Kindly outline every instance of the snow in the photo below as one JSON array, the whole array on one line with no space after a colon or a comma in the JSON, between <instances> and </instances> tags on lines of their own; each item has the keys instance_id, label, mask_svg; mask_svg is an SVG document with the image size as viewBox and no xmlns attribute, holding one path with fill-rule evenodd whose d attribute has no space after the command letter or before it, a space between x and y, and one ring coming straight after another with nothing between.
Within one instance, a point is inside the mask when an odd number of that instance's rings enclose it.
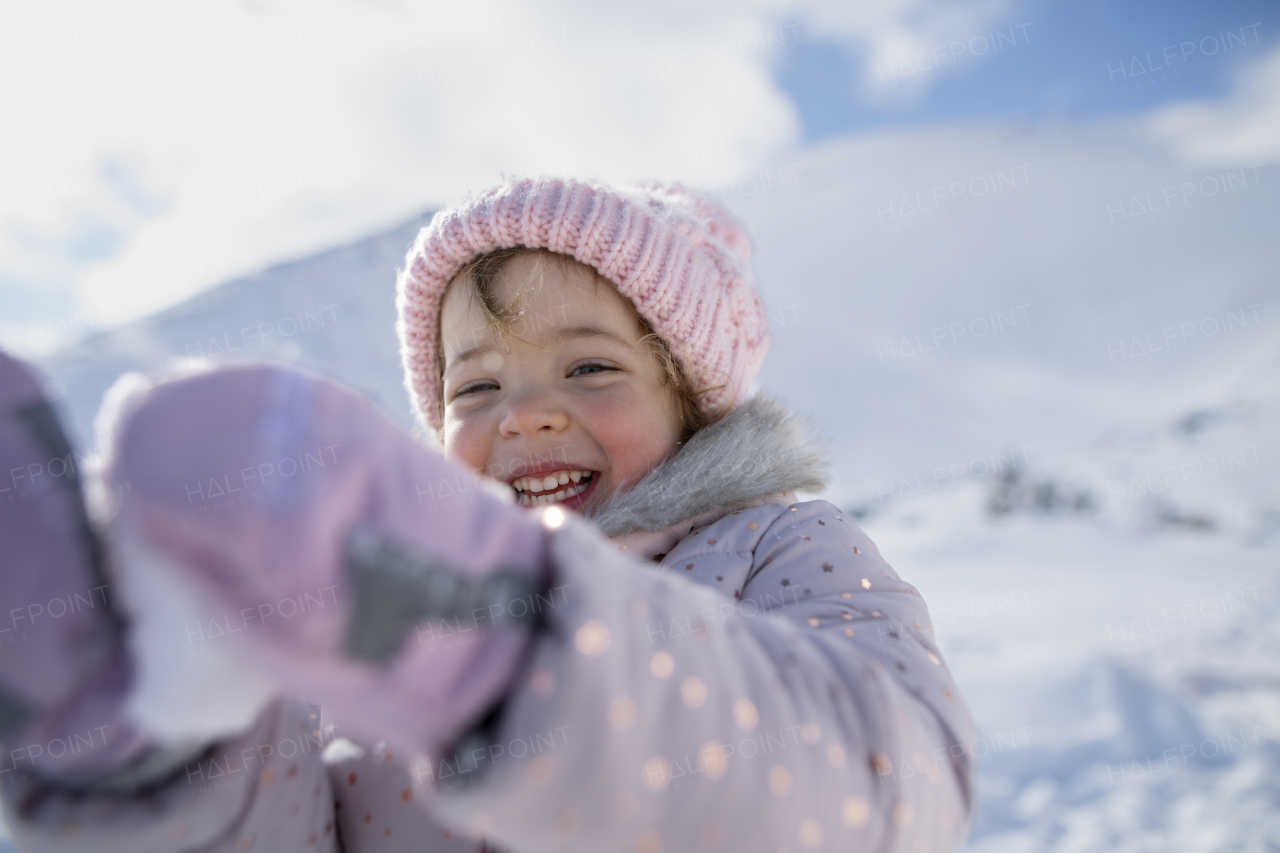
<instances>
[{"instance_id":1,"label":"snow","mask_svg":"<svg viewBox=\"0 0 1280 853\"><path fill-rule=\"evenodd\" d=\"M969 752L978 758L981 805L968 850L1212 850L1261 849L1261 838L1280 841L1280 788L1273 775L1280 757L1280 653L1275 547L1252 547L1219 534L1109 527L1092 518L1021 517L984 524L986 493L975 482L950 494L926 497L868 527L883 552L929 600L941 649L983 731Z\"/></svg>"},{"instance_id":2,"label":"snow","mask_svg":"<svg viewBox=\"0 0 1280 853\"><path fill-rule=\"evenodd\" d=\"M1265 163L1205 171L1185 168L1134 128L1117 125L1066 130L979 126L864 134L794 151L755 177L720 192L755 234L757 271L776 336L760 385L804 413L832 440L835 481L826 496L856 514L892 565L929 600L940 647L980 725L978 814L967 851L1262 850L1280 847L1280 569L1280 335L1276 334L1278 171ZM419 224L416 220L388 233L227 283L181 305L74 346L43 360L81 445L104 389L122 370L155 370L167 357L273 358L319 370L364 390L404 426L412 426L394 335L394 275Z\"/></svg>"}]
</instances>

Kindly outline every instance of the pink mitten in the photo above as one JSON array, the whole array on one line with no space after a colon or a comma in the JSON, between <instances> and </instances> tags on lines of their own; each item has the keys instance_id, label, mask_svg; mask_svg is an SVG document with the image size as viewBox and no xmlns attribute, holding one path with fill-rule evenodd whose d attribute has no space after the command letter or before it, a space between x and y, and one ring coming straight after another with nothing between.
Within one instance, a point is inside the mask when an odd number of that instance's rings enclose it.
<instances>
[{"instance_id":1,"label":"pink mitten","mask_svg":"<svg viewBox=\"0 0 1280 853\"><path fill-rule=\"evenodd\" d=\"M537 597L548 584L547 527L563 517L554 507L536 513L521 509L468 471L399 430L366 400L333 383L295 370L252 366L218 370L153 386L125 408L107 474L122 498L113 524L128 554L149 554L196 592L202 611L198 634L240 633L248 639L236 648L245 667L266 674L282 687L328 706L345 725L414 753L438 757L500 700L521 665L531 637ZM189 642L190 624L184 636L175 631L174 644Z\"/></svg>"},{"instance_id":2,"label":"pink mitten","mask_svg":"<svg viewBox=\"0 0 1280 853\"><path fill-rule=\"evenodd\" d=\"M79 456L69 447L56 414L28 369L20 362L0 352L0 615L0 735L11 770L28 771L69 783L92 783L125 767L149 751L150 743L122 716L123 701L133 673L123 644L123 627L112 607L113 594L105 570L105 552L89 521L80 488Z\"/></svg>"}]
</instances>

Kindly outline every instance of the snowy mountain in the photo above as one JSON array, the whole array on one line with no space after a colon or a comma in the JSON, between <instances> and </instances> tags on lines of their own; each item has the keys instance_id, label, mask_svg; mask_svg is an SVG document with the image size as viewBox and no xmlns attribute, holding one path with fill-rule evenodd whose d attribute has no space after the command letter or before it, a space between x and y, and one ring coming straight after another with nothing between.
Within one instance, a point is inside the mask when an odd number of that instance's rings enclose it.
<instances>
[{"instance_id":1,"label":"snowy mountain","mask_svg":"<svg viewBox=\"0 0 1280 853\"><path fill-rule=\"evenodd\" d=\"M719 192L755 234L758 282L773 320L774 342L760 385L804 413L831 439L836 478L827 496L857 514L895 568L931 603L935 631L983 731L971 749L981 768L980 812L969 850L1261 850L1280 844L1280 476L1280 336L1277 321L1280 171L1262 163L1207 170L1184 167L1133 129L974 129L867 134L807 148ZM368 239L223 284L174 309L84 341L43 361L82 442L103 390L124 370L153 370L172 357L273 358L311 367L364 390L402 424L411 424L394 337L394 276L420 221Z\"/></svg>"},{"instance_id":2,"label":"snowy mountain","mask_svg":"<svg viewBox=\"0 0 1280 853\"><path fill-rule=\"evenodd\" d=\"M218 285L171 309L92 337L43 359L41 366L52 381L76 439L83 448L90 437L92 421L106 389L125 371L156 371L175 358L205 358L224 364L255 359L292 363L335 378L369 395L395 420L408 428L414 422L402 379L395 328L395 276L422 222L416 219L381 234L307 258L277 265L264 271Z\"/></svg>"}]
</instances>

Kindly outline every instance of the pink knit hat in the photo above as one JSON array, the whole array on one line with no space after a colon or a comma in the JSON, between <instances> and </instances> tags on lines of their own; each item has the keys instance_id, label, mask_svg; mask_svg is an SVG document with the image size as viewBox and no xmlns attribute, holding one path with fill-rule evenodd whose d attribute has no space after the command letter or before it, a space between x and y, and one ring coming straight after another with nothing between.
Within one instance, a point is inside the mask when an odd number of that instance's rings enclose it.
<instances>
[{"instance_id":1,"label":"pink knit hat","mask_svg":"<svg viewBox=\"0 0 1280 853\"><path fill-rule=\"evenodd\" d=\"M424 421L434 429L441 425L442 413L439 406L437 348L442 297L452 277L473 257L495 249L515 247L546 248L594 268L618 289L670 347L697 389L724 386L699 397L701 409L708 412L744 402L769 347L766 311L751 284L750 243L741 224L714 201L677 185L643 184L621 187L557 178L528 178L508 181L457 206L438 212L417 237L398 280L398 328L407 386Z\"/></svg>"}]
</instances>

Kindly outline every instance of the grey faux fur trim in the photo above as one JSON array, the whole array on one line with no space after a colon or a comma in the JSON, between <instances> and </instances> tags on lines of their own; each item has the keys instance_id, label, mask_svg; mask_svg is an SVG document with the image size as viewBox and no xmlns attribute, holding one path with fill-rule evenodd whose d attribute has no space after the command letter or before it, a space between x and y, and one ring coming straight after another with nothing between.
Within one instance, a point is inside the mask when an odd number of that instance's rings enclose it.
<instances>
[{"instance_id":1,"label":"grey faux fur trim","mask_svg":"<svg viewBox=\"0 0 1280 853\"><path fill-rule=\"evenodd\" d=\"M825 445L810 438L808 424L771 398L758 394L718 422L696 433L685 445L646 475L634 488L616 494L589 515L596 527L609 537L640 531L660 530L718 507L738 507L758 498L785 492L822 490L827 484Z\"/></svg>"}]
</instances>

